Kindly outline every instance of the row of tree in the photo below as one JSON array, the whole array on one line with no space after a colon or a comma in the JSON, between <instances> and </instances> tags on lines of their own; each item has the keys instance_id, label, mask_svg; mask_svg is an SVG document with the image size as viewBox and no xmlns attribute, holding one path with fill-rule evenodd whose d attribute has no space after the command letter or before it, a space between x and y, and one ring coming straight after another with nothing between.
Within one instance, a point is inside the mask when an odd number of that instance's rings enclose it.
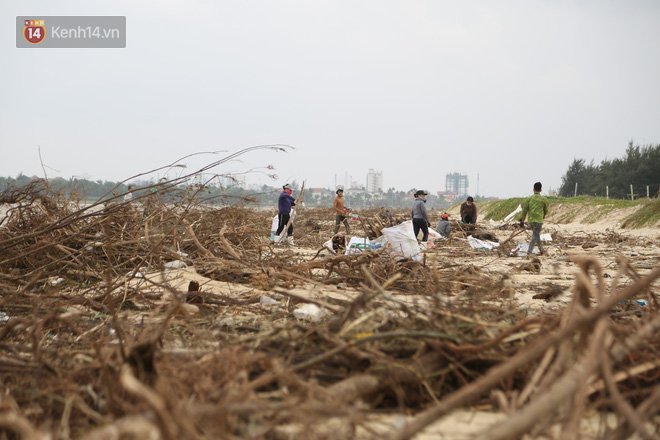
<instances>
[{"instance_id":1,"label":"row of tree","mask_svg":"<svg viewBox=\"0 0 660 440\"><path fill-rule=\"evenodd\" d=\"M624 157L610 160L603 160L598 166L592 161L588 164L582 159L574 159L563 176L559 196L569 197L575 195L609 196L611 198L631 198L631 184L633 189L633 198L646 197L646 188L649 187L649 192L652 197L657 197L660 190L660 144L643 146L635 145L631 141L628 146Z\"/></svg>"},{"instance_id":2,"label":"row of tree","mask_svg":"<svg viewBox=\"0 0 660 440\"><path fill-rule=\"evenodd\" d=\"M94 181L73 178L69 180L61 178L56 178L47 180L49 190L54 193L61 193L68 197L73 196L80 197L85 200L98 200L102 198L108 198L113 196L112 192L118 193L127 191L127 185L121 184L117 182L103 181L100 180ZM21 173L16 178L6 177L0 177L0 192L5 192L28 185L39 178L36 177L30 177Z\"/></svg>"}]
</instances>

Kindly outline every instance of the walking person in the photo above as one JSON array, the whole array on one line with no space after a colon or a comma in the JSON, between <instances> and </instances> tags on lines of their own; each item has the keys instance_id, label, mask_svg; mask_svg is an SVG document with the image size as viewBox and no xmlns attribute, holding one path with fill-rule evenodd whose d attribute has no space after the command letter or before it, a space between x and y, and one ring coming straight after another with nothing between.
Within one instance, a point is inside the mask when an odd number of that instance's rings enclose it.
<instances>
[{"instance_id":1,"label":"walking person","mask_svg":"<svg viewBox=\"0 0 660 440\"><path fill-rule=\"evenodd\" d=\"M460 215L462 223L472 224L476 224L477 216L477 208L474 202L473 197L469 196L466 201L461 204L460 209Z\"/></svg>"},{"instance_id":2,"label":"walking person","mask_svg":"<svg viewBox=\"0 0 660 440\"><path fill-rule=\"evenodd\" d=\"M419 190L414 194L415 200L413 201L412 212L412 219L415 238L417 238L420 229L423 233L423 237L421 241L420 247L423 251L427 248L428 232L428 228L430 224L425 207L427 192L423 190Z\"/></svg>"},{"instance_id":3,"label":"walking person","mask_svg":"<svg viewBox=\"0 0 660 440\"><path fill-rule=\"evenodd\" d=\"M343 192L343 188L336 189L336 196L333 203L333 208L336 215L335 221L334 234L338 233L341 223L343 223L345 227L347 235L350 234L350 230L348 221L346 217L349 210L344 205Z\"/></svg>"},{"instance_id":4,"label":"walking person","mask_svg":"<svg viewBox=\"0 0 660 440\"><path fill-rule=\"evenodd\" d=\"M544 255L544 251L541 243L540 234L544 219L548 211L548 203L547 198L541 195L542 187L541 182L535 182L533 189L534 193L531 197L526 198L522 205L522 210L520 224L523 228L525 219L528 215L528 222L532 230L532 235L527 254L531 255L535 245L538 245L539 251L539 255Z\"/></svg>"},{"instance_id":5,"label":"walking person","mask_svg":"<svg viewBox=\"0 0 660 440\"><path fill-rule=\"evenodd\" d=\"M276 233L276 237L279 237L286 226L289 222L292 208L295 204L295 200L292 195L293 187L289 184L283 185L283 190L280 194L278 201L278 227ZM294 245L293 230L293 226L291 223L287 230L287 236L285 240L291 245Z\"/></svg>"}]
</instances>

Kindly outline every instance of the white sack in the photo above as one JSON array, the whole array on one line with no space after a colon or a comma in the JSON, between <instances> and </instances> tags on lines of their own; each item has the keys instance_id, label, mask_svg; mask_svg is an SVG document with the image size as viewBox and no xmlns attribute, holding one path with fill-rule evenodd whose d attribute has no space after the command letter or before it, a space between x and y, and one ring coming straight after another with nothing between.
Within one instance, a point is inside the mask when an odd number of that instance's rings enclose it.
<instances>
[{"instance_id":1,"label":"white sack","mask_svg":"<svg viewBox=\"0 0 660 440\"><path fill-rule=\"evenodd\" d=\"M404 257L413 257L421 253L419 245L413 231L412 220L408 220L398 225L382 229L381 232L389 244L389 246L394 255L400 255Z\"/></svg>"},{"instance_id":2,"label":"white sack","mask_svg":"<svg viewBox=\"0 0 660 440\"><path fill-rule=\"evenodd\" d=\"M369 239L367 238L358 237L352 236L345 254L348 255L359 253L366 249L371 249L372 247Z\"/></svg>"}]
</instances>

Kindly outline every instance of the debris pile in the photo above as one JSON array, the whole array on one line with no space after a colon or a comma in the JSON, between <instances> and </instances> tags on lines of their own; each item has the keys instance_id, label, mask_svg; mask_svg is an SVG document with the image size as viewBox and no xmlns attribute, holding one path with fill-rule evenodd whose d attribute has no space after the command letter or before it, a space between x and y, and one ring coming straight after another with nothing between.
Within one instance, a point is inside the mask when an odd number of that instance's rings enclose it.
<instances>
[{"instance_id":1,"label":"debris pile","mask_svg":"<svg viewBox=\"0 0 660 440\"><path fill-rule=\"evenodd\" d=\"M614 421L599 427L612 438L627 438L633 431L648 439L658 435L660 322L656 293L660 267L642 273L623 258L610 279L596 257L572 257L577 267L570 304L557 313L537 312L519 307L510 278L516 273L491 270L487 264L460 264L446 256L509 258L503 253L472 249L459 234L416 260L392 257L387 250L367 250L349 255L323 247L334 224L329 211L304 211L295 227L297 248L278 246L268 239L273 213L237 207L212 208L197 204L140 203L115 201L87 206L36 186L2 196L8 209L0 221L0 375L4 392L0 397L0 438L264 438L275 439L302 438L411 438L459 407L504 412L509 416L473 438L504 439L543 435L550 438L575 438L581 431L580 421L594 410L617 415ZM382 222L363 220L367 235L380 233ZM384 414L397 415L393 422L384 422ZM558 237L558 248L567 242L575 239ZM557 297L557 289L539 301ZM513 241L514 231L499 247Z\"/></svg>"}]
</instances>

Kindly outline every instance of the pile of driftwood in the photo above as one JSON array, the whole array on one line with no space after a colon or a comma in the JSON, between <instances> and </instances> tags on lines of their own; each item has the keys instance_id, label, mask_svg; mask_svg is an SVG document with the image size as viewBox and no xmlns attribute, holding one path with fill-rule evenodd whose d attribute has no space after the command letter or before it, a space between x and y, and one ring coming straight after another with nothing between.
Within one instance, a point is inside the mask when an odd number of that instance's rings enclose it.
<instances>
[{"instance_id":1,"label":"pile of driftwood","mask_svg":"<svg viewBox=\"0 0 660 440\"><path fill-rule=\"evenodd\" d=\"M56 439L166 438L286 439L411 438L455 409L472 407L508 413L508 418L473 438L579 438L583 418L595 411L616 415L601 426L601 438L624 439L635 433L645 439L657 438L659 431L659 307L652 289L660 273L659 267L642 276L622 259L613 280L606 280L598 260L582 258L570 307L558 314L532 315L513 306L511 289L505 278L476 267L444 264L430 250L422 261L398 260L383 252L366 251L352 256L321 251L335 220L326 212L305 211L306 223L296 224L296 240L312 250L307 254L275 246L267 240L272 213L236 207L212 208L193 202L172 204L157 200L124 202L120 198L87 207L35 185L2 196L7 212L0 217L0 369L3 390L0 400L0 438ZM202 278L248 287L242 295L211 293L204 282L191 281L185 288L175 287L166 272L192 266ZM293 311L305 302L321 307L327 315L315 322L296 319ZM384 413L406 416L395 423L382 423ZM321 296L302 295L301 290L320 291ZM631 299L647 298L643 306Z\"/></svg>"}]
</instances>

